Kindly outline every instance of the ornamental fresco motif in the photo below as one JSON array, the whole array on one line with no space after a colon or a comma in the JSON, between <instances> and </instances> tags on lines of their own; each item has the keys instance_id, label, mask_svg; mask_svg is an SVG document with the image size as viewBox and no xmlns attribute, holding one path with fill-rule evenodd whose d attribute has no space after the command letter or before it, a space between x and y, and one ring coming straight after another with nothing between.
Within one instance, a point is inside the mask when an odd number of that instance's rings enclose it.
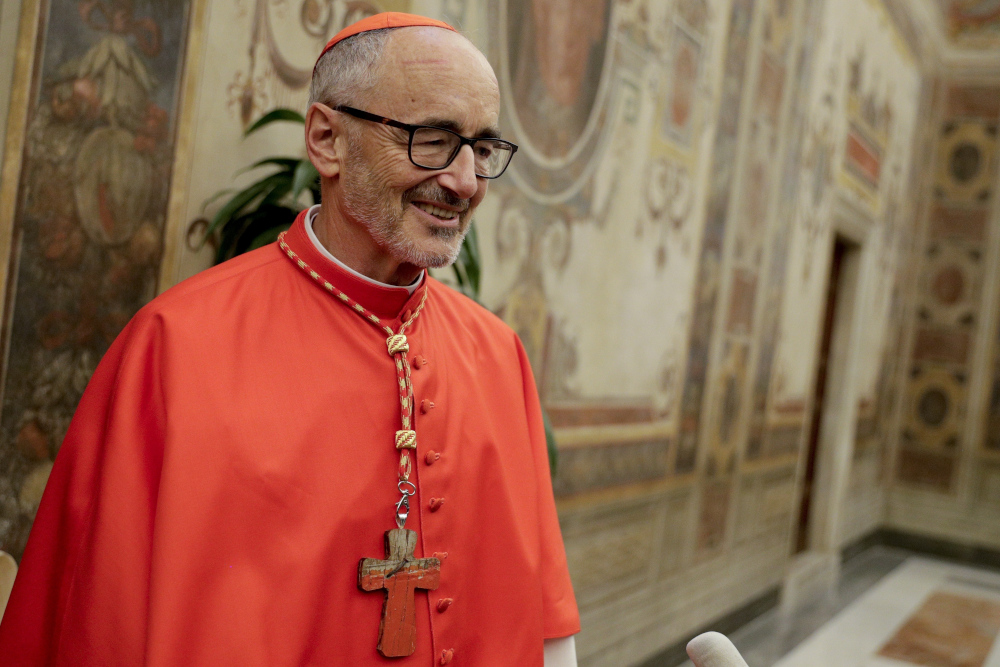
<instances>
[{"instance_id":1,"label":"ornamental fresco motif","mask_svg":"<svg viewBox=\"0 0 1000 667\"><path fill-rule=\"evenodd\" d=\"M673 35L669 42L669 83L661 119L661 126L665 135L687 148L691 146L697 119L695 108L698 102L697 90L703 58L702 53L707 31L709 12L705 0L687 0L679 3L671 28Z\"/></svg>"},{"instance_id":2,"label":"ornamental fresco motif","mask_svg":"<svg viewBox=\"0 0 1000 667\"><path fill-rule=\"evenodd\" d=\"M523 154L511 167L512 176L526 192L538 201L553 204L568 200L582 188L607 137L609 105L616 97L613 93L617 79L608 71L614 62L613 6L612 0L494 0L490 5L491 14L503 31L491 45L490 57L496 66L502 93L501 120L509 134L516 136Z\"/></svg>"},{"instance_id":3,"label":"ornamental fresco motif","mask_svg":"<svg viewBox=\"0 0 1000 667\"><path fill-rule=\"evenodd\" d=\"M948 26L949 37L959 44L971 46L1000 46L1000 0L939 0Z\"/></svg>"},{"instance_id":4,"label":"ornamental fresco motif","mask_svg":"<svg viewBox=\"0 0 1000 667\"><path fill-rule=\"evenodd\" d=\"M229 107L245 127L274 107L298 107L298 99L309 86L316 57L327 41L344 27L380 11L402 9L394 7L381 7L384 3L356 0L237 0L242 11L252 15L251 29L246 69L237 69L228 87Z\"/></svg>"},{"instance_id":5,"label":"ornamental fresco motif","mask_svg":"<svg viewBox=\"0 0 1000 667\"><path fill-rule=\"evenodd\" d=\"M856 57L851 59L847 101L848 130L844 150L844 169L865 192L874 194L879 191L884 159L891 130L893 111L888 99L891 91L883 91L874 86L867 90L863 82L866 56L863 46Z\"/></svg>"},{"instance_id":6,"label":"ornamental fresco motif","mask_svg":"<svg viewBox=\"0 0 1000 667\"><path fill-rule=\"evenodd\" d=\"M929 228L917 277L920 297L917 309L902 433L895 476L899 482L944 493L954 492L962 434L968 427L970 377L973 372L972 355L981 327L984 262L988 249L986 229L993 200L997 166L996 146L998 102L997 89L972 86L953 86L946 90L945 111L936 140L936 167ZM986 420L987 427L996 419L992 402ZM991 436L984 437L985 449L990 449Z\"/></svg>"},{"instance_id":7,"label":"ornamental fresco motif","mask_svg":"<svg viewBox=\"0 0 1000 667\"><path fill-rule=\"evenodd\" d=\"M727 48L724 66L720 120L713 155L713 173L709 186L705 227L700 254L684 389L680 403L681 420L675 467L676 472L683 474L695 470L700 425L702 421L703 399L709 379L708 375L711 335L715 327L715 313L722 280L721 269L729 212L732 182L735 176L738 132L742 98L747 72L746 65L750 47L750 32L756 0L738 0L732 4L728 21ZM698 544L710 542L714 540L701 540Z\"/></svg>"}]
</instances>

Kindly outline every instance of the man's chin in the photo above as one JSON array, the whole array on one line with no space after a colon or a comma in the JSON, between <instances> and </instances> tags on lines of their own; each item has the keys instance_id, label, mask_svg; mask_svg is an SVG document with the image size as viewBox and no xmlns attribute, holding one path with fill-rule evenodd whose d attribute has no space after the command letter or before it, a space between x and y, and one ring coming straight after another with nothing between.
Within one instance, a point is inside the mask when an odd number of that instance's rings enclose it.
<instances>
[{"instance_id":1,"label":"man's chin","mask_svg":"<svg viewBox=\"0 0 1000 667\"><path fill-rule=\"evenodd\" d=\"M426 251L422 252L415 249L415 259L421 260L417 265L426 268L441 268L449 266L455 262L460 252L461 241L453 247L436 251Z\"/></svg>"},{"instance_id":2,"label":"man's chin","mask_svg":"<svg viewBox=\"0 0 1000 667\"><path fill-rule=\"evenodd\" d=\"M424 268L441 268L454 263L460 252L462 244L468 228L468 222L463 220L460 227L447 227L439 226L418 228L414 230L409 239L401 239L405 245L404 252L412 258L408 262ZM418 242L413 240L414 236L419 238Z\"/></svg>"},{"instance_id":3,"label":"man's chin","mask_svg":"<svg viewBox=\"0 0 1000 667\"><path fill-rule=\"evenodd\" d=\"M397 261L422 268L442 268L453 264L459 255L464 235L464 230L448 240L437 238L429 239L425 243L417 244L400 239L401 242L391 244L390 252Z\"/></svg>"}]
</instances>

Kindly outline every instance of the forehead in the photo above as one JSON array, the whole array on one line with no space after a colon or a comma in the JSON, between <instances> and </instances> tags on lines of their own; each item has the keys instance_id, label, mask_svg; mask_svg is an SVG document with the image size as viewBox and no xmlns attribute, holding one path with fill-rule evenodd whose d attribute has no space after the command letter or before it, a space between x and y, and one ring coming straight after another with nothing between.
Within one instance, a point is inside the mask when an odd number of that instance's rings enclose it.
<instances>
[{"instance_id":1,"label":"forehead","mask_svg":"<svg viewBox=\"0 0 1000 667\"><path fill-rule=\"evenodd\" d=\"M386 45L383 56L381 81L371 97L383 113L405 122L418 124L428 118L453 120L466 133L473 134L484 129L496 126L499 112L499 91L495 75L487 60L467 39L456 33L441 28L422 27L401 29L393 32Z\"/></svg>"}]
</instances>

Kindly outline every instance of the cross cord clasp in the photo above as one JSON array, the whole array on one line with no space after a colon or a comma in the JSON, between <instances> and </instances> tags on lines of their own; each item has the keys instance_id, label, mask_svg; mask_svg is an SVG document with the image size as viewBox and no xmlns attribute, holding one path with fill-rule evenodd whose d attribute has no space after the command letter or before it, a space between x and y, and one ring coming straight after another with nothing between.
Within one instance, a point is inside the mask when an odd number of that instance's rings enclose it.
<instances>
[{"instance_id":1,"label":"cross cord clasp","mask_svg":"<svg viewBox=\"0 0 1000 667\"><path fill-rule=\"evenodd\" d=\"M396 522L399 529L404 528L409 512L409 498L416 494L416 487L412 482L406 481L400 481L397 487L402 496L395 506Z\"/></svg>"}]
</instances>

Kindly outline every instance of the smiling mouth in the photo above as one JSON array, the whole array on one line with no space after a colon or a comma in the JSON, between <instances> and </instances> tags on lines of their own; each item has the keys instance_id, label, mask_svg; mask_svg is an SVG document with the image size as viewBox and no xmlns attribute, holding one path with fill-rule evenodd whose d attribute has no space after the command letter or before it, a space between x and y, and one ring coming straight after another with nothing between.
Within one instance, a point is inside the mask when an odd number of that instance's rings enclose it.
<instances>
[{"instance_id":1,"label":"smiling mouth","mask_svg":"<svg viewBox=\"0 0 1000 667\"><path fill-rule=\"evenodd\" d=\"M450 221L459 218L459 212L445 209L427 203L419 202L411 202L414 206L442 220L446 220Z\"/></svg>"}]
</instances>

